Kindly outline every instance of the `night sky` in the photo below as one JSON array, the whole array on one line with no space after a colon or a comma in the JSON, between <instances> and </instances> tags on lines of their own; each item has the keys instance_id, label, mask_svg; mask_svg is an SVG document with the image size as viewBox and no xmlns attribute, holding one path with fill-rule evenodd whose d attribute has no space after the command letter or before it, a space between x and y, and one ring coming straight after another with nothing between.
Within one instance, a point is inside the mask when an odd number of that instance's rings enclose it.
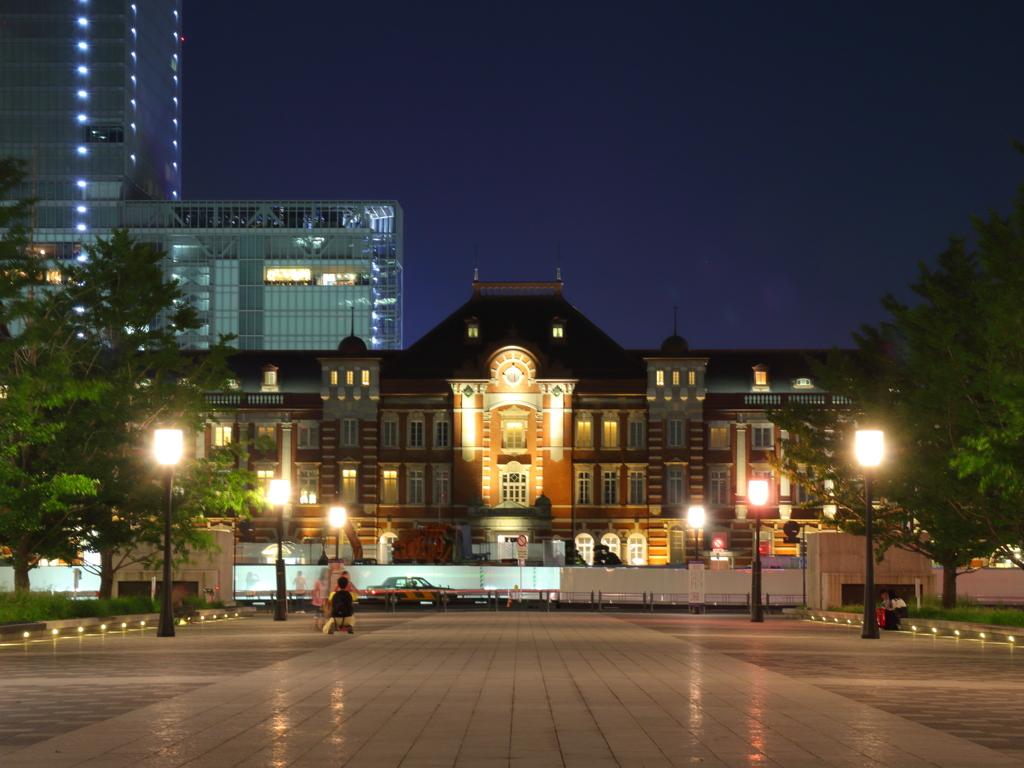
<instances>
[{"instance_id":1,"label":"night sky","mask_svg":"<svg viewBox=\"0 0 1024 768\"><path fill-rule=\"evenodd\" d=\"M971 212L1006 211L1024 172L1024 159L1010 147L1009 136L1024 140L1024 2L743 3L739 2L390 2L186 0L184 5L183 196L193 199L397 199L405 214L405 341L407 346L469 298L476 246L482 280L551 280L559 242L565 297L627 348L656 348L671 331L673 305L679 305L679 330L694 348L812 348L851 345L850 334L860 323L882 320L878 299L886 289L906 297L920 259L933 260L952 233L969 234Z\"/></svg>"}]
</instances>

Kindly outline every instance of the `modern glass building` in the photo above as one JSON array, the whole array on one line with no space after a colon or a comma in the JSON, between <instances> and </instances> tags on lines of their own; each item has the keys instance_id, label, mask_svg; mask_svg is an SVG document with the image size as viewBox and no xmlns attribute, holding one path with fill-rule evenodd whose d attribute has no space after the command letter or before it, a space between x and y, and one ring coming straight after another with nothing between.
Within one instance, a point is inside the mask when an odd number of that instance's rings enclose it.
<instances>
[{"instance_id":1,"label":"modern glass building","mask_svg":"<svg viewBox=\"0 0 1024 768\"><path fill-rule=\"evenodd\" d=\"M202 349L221 334L238 334L237 344L244 349L331 349L353 330L376 350L402 347L402 259L401 210L396 202L181 201L181 0L1 0L0 5L0 155L23 159L29 178L14 195L39 199L33 215L33 248L42 257L55 260L83 258L83 246L119 226L167 251L166 273L181 280L186 296L198 307L205 324L199 333L181 335L183 347Z\"/></svg>"},{"instance_id":2,"label":"modern glass building","mask_svg":"<svg viewBox=\"0 0 1024 768\"><path fill-rule=\"evenodd\" d=\"M299 350L332 349L353 331L375 349L399 349L402 345L401 207L394 201L356 202L262 201L125 202L120 220L140 239L152 242L168 253L167 274L179 280L187 299L198 309L205 326L197 332L181 335L182 347L203 350L221 334L235 334L240 349Z\"/></svg>"}]
</instances>

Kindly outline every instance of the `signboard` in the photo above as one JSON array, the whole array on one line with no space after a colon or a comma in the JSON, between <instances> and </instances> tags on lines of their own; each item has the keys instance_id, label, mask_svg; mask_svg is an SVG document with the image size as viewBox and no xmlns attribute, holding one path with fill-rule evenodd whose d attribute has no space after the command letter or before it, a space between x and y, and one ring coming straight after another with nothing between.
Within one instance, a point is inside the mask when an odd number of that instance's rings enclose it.
<instances>
[{"instance_id":1,"label":"signboard","mask_svg":"<svg viewBox=\"0 0 1024 768\"><path fill-rule=\"evenodd\" d=\"M519 535L515 542L518 546L517 558L519 561L520 566L522 566L528 558L528 538L524 535Z\"/></svg>"},{"instance_id":2,"label":"signboard","mask_svg":"<svg viewBox=\"0 0 1024 768\"><path fill-rule=\"evenodd\" d=\"M714 535L711 540L711 546L713 550L720 551L727 549L727 541L725 537L721 535Z\"/></svg>"},{"instance_id":3,"label":"signboard","mask_svg":"<svg viewBox=\"0 0 1024 768\"><path fill-rule=\"evenodd\" d=\"M705 565L703 561L691 561L688 566L689 584L689 590L688 597L691 610L696 606L704 607L705 601Z\"/></svg>"},{"instance_id":4,"label":"signboard","mask_svg":"<svg viewBox=\"0 0 1024 768\"><path fill-rule=\"evenodd\" d=\"M519 535L517 539L517 543L519 547L524 547L528 545L528 538L524 535Z\"/></svg>"}]
</instances>

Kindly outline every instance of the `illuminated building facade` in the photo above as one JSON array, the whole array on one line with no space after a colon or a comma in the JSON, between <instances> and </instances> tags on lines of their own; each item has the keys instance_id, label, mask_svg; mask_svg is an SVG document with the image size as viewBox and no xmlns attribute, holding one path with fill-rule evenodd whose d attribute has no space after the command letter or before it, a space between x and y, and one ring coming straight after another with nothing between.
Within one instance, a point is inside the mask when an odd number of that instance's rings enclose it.
<instances>
[{"instance_id":1,"label":"illuminated building facade","mask_svg":"<svg viewBox=\"0 0 1024 768\"><path fill-rule=\"evenodd\" d=\"M561 282L474 283L471 299L406 350L374 352L353 337L326 351L240 352L231 362L239 388L208 397L233 409L208 428L200 447L258 437L275 439L276 450L252 454L250 467L264 482L276 477L291 480L293 492L288 514L288 535L297 540L321 535L329 506L346 506L368 556L387 561L390 542L404 529L440 522L470 527L475 548L501 558L504 545L524 534L531 542L572 541L587 561L602 543L628 564L680 564L699 551L713 568L743 567L751 562L755 514L763 520L761 549L766 558L797 556L797 545L784 542L780 525L792 518L816 525L819 510L801 508L801 490L773 472L769 460L784 435L765 417L765 409L797 402L822 407L846 405L816 386L804 351L691 350L684 339L673 334L657 349L625 350L563 298ZM769 478L772 491L766 508L753 510L746 497L749 480ZM696 532L687 526L687 508L693 504L707 509L706 527ZM277 520L266 512L256 520L258 538L272 541Z\"/></svg>"}]
</instances>

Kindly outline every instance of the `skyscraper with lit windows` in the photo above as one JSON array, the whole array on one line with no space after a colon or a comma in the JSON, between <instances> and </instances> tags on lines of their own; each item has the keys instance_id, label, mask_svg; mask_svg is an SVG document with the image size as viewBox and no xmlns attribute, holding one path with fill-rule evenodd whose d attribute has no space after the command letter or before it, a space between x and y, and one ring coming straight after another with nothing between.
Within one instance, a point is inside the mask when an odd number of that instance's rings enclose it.
<instances>
[{"instance_id":1,"label":"skyscraper with lit windows","mask_svg":"<svg viewBox=\"0 0 1024 768\"><path fill-rule=\"evenodd\" d=\"M203 328L180 337L182 347L204 349L221 334L235 334L242 349L330 349L353 330L373 349L396 349L402 346L402 252L401 209L395 201L181 201L181 0L2 0L0 7L0 155L23 159L28 178L14 196L37 199L32 223L34 251L57 262L83 257L83 247L116 227L129 227L134 236L167 251L165 274L180 281L187 299L198 308Z\"/></svg>"}]
</instances>

